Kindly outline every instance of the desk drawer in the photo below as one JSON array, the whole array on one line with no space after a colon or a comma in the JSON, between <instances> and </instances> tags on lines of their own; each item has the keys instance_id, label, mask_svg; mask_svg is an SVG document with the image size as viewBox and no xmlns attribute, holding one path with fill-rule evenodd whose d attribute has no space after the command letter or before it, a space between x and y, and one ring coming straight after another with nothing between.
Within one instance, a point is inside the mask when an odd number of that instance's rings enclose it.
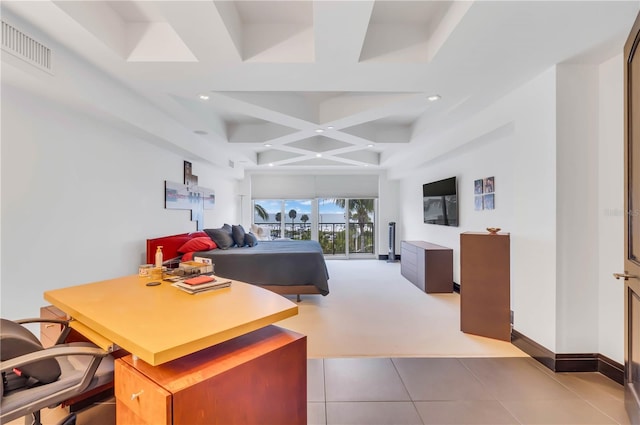
<instances>
[{"instance_id":1,"label":"desk drawer","mask_svg":"<svg viewBox=\"0 0 640 425\"><path fill-rule=\"evenodd\" d=\"M118 405L124 405L124 409L116 409L116 423L130 425L133 421L139 424L165 424L170 425L172 421L172 394L130 366L119 359L115 361L115 395Z\"/></svg>"}]
</instances>

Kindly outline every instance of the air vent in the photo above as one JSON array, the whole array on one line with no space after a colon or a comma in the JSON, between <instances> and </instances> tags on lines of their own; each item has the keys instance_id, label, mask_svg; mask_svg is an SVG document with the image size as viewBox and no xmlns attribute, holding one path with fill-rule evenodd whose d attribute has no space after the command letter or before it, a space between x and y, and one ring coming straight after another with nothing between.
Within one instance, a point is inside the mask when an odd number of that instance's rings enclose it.
<instances>
[{"instance_id":1,"label":"air vent","mask_svg":"<svg viewBox=\"0 0 640 425\"><path fill-rule=\"evenodd\" d=\"M228 164L230 168L234 168L235 164L234 165L234 161L230 160L229 159Z\"/></svg>"},{"instance_id":2,"label":"air vent","mask_svg":"<svg viewBox=\"0 0 640 425\"><path fill-rule=\"evenodd\" d=\"M2 23L2 49L10 53L47 72L52 73L52 64L51 49L37 41L3 20Z\"/></svg>"}]
</instances>

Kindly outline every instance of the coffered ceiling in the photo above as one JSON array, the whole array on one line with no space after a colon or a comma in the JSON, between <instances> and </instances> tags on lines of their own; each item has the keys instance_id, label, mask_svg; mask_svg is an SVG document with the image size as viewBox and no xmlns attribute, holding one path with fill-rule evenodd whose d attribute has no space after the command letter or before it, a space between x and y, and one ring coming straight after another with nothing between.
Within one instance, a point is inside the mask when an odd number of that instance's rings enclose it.
<instances>
[{"instance_id":1,"label":"coffered ceiling","mask_svg":"<svg viewBox=\"0 0 640 425\"><path fill-rule=\"evenodd\" d=\"M447 129L554 64L568 61L596 63L622 51L621 47L638 10L639 1L474 1L36 1L8 1L2 1L3 17L26 24L24 32L33 31L69 51L134 94L144 107L162 111L173 131L154 129L154 136L171 145L193 138L202 149L191 148L190 153L210 162L242 170L373 170L420 164L420 155ZM124 118L107 102L98 102L77 84L69 83L60 90L106 115L149 132L142 120ZM9 72L2 80L10 83L19 73Z\"/></svg>"}]
</instances>

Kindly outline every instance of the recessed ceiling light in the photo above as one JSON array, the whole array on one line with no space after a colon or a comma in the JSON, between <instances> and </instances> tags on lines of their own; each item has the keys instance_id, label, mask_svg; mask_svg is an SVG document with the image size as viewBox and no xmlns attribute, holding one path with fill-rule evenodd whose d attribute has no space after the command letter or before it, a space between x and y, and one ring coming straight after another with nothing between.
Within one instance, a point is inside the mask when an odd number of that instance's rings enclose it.
<instances>
[{"instance_id":1,"label":"recessed ceiling light","mask_svg":"<svg viewBox=\"0 0 640 425\"><path fill-rule=\"evenodd\" d=\"M200 135L207 135L208 133L207 131L201 130L194 130L194 133Z\"/></svg>"},{"instance_id":2,"label":"recessed ceiling light","mask_svg":"<svg viewBox=\"0 0 640 425\"><path fill-rule=\"evenodd\" d=\"M273 163L269 163L268 165L269 167L273 167L275 165Z\"/></svg>"},{"instance_id":3,"label":"recessed ceiling light","mask_svg":"<svg viewBox=\"0 0 640 425\"><path fill-rule=\"evenodd\" d=\"M322 129L316 129L315 132L317 133L321 133L325 131Z\"/></svg>"},{"instance_id":4,"label":"recessed ceiling light","mask_svg":"<svg viewBox=\"0 0 640 425\"><path fill-rule=\"evenodd\" d=\"M330 130L334 129L334 126L328 126L327 129Z\"/></svg>"},{"instance_id":5,"label":"recessed ceiling light","mask_svg":"<svg viewBox=\"0 0 640 425\"><path fill-rule=\"evenodd\" d=\"M372 148L370 147L374 147L374 144L368 144L367 147Z\"/></svg>"},{"instance_id":6,"label":"recessed ceiling light","mask_svg":"<svg viewBox=\"0 0 640 425\"><path fill-rule=\"evenodd\" d=\"M266 147L270 147L273 145L269 143L265 143L264 146Z\"/></svg>"},{"instance_id":7,"label":"recessed ceiling light","mask_svg":"<svg viewBox=\"0 0 640 425\"><path fill-rule=\"evenodd\" d=\"M209 96L207 95L202 94L198 96L200 97L199 98L202 100L208 100L209 98Z\"/></svg>"},{"instance_id":8,"label":"recessed ceiling light","mask_svg":"<svg viewBox=\"0 0 640 425\"><path fill-rule=\"evenodd\" d=\"M438 100L442 97L439 95L432 95L427 98L430 102L433 102Z\"/></svg>"},{"instance_id":9,"label":"recessed ceiling light","mask_svg":"<svg viewBox=\"0 0 640 425\"><path fill-rule=\"evenodd\" d=\"M362 164L366 167L368 167L369 164Z\"/></svg>"},{"instance_id":10,"label":"recessed ceiling light","mask_svg":"<svg viewBox=\"0 0 640 425\"><path fill-rule=\"evenodd\" d=\"M319 158L323 156L322 155L321 153L317 153L316 156L317 157Z\"/></svg>"}]
</instances>

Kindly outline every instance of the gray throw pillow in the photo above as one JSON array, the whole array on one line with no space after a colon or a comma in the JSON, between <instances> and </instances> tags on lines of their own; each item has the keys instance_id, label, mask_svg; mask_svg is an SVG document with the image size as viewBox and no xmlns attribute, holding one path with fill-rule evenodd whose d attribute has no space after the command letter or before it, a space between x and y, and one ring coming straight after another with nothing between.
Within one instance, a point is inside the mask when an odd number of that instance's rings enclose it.
<instances>
[{"instance_id":1,"label":"gray throw pillow","mask_svg":"<svg viewBox=\"0 0 640 425\"><path fill-rule=\"evenodd\" d=\"M256 236L253 233L249 232L245 234L244 242L245 244L246 245L250 247L256 246L258 244L258 240Z\"/></svg>"},{"instance_id":2,"label":"gray throw pillow","mask_svg":"<svg viewBox=\"0 0 640 425\"><path fill-rule=\"evenodd\" d=\"M231 231L227 231L227 230L223 228L217 229L204 229L205 233L213 240L220 249L227 249L234 246L235 244L234 240L232 236Z\"/></svg>"},{"instance_id":3,"label":"gray throw pillow","mask_svg":"<svg viewBox=\"0 0 640 425\"><path fill-rule=\"evenodd\" d=\"M243 247L245 244L245 233L246 233L244 229L241 225L233 225L232 228L232 236L235 243L238 247Z\"/></svg>"}]
</instances>

